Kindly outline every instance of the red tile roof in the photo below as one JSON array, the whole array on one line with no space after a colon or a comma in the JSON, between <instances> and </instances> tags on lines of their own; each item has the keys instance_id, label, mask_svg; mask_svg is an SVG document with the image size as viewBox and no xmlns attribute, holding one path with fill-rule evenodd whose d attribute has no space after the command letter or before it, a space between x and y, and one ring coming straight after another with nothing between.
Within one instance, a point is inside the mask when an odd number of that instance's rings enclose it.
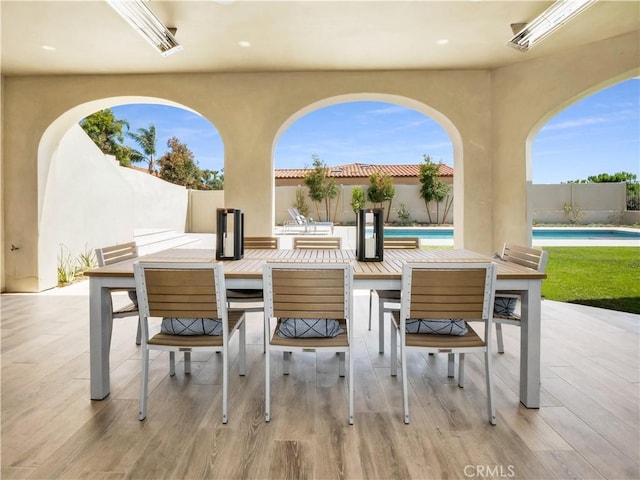
<instances>
[{"instance_id":1,"label":"red tile roof","mask_svg":"<svg viewBox=\"0 0 640 480\"><path fill-rule=\"evenodd\" d=\"M367 178L375 172L379 172L394 177L417 177L419 170L419 164L397 165L372 165L356 163L338 166L327 167L329 172L328 176L339 178ZM275 169L275 179L288 179L303 178L312 168L304 169ZM439 176L453 176L453 169L446 165L440 164Z\"/></svg>"}]
</instances>

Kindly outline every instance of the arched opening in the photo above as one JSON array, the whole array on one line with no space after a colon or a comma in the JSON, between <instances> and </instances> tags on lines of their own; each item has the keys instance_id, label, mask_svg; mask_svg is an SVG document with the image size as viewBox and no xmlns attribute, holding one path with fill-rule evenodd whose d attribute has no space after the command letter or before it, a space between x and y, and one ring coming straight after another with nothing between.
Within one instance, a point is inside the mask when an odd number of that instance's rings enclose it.
<instances>
[{"instance_id":1,"label":"arched opening","mask_svg":"<svg viewBox=\"0 0 640 480\"><path fill-rule=\"evenodd\" d=\"M429 155L434 162L442 162L456 171L454 176L445 180L453 183L454 198L462 197L462 144L460 134L451 121L441 113L427 105L409 98L392 95L363 93L332 97L311 104L292 115L280 128L275 138L272 158L274 168L294 168L301 169L312 166L311 154L316 154L329 167L346 166L354 170L353 176L364 175L359 178L349 177L347 173L341 173L336 170L335 179L340 188L333 219L343 224L353 222L353 212L350 205L352 188L357 185L368 187L366 169L378 165L417 165L423 162L423 155ZM405 113L411 113L411 121L419 119L428 124L418 131L416 137L409 141L414 145L405 148L395 145L399 155L394 157L394 144L378 141L367 144L365 139L353 139L349 145L334 146L323 150L320 143L309 141L306 150L301 148L296 153L299 159L298 165L294 167L284 159L289 154L279 143L287 139L289 132L312 117L319 117L322 121L331 122L325 115L338 110L342 115L348 105L359 105L359 118ZM412 219L417 223L436 223L434 214L429 222L424 202L419 196L419 183L416 178L395 179L396 195L389 217L391 223L398 223L398 209L401 203L408 209ZM283 194L276 189L276 222L288 217L287 210L294 195L296 178L288 181L289 192ZM375 134L374 129L380 128L380 124L361 127L355 135ZM444 147L427 144L435 137L425 132L435 130L438 144L445 143ZM454 214L455 207L447 217L462 226L462 219ZM331 110L339 104L343 109ZM356 132L354 127L348 133Z\"/></svg>"},{"instance_id":2,"label":"arched opening","mask_svg":"<svg viewBox=\"0 0 640 480\"><path fill-rule=\"evenodd\" d=\"M625 172L637 176L640 153L640 138L637 133L640 122L640 78L616 78L580 93L547 114L535 127L528 138L527 159L527 176L532 182L529 208L532 224L579 223L622 223L627 208L625 186L606 182L592 181L602 174L612 176Z\"/></svg>"},{"instance_id":3,"label":"arched opening","mask_svg":"<svg viewBox=\"0 0 640 480\"><path fill-rule=\"evenodd\" d=\"M118 105L133 104L158 104L167 105L198 114L187 107L158 98L140 97L110 97L79 105L61 115L47 128L40 141L38 148L38 270L39 291L53 287L58 283L56 273L61 261L72 261L98 247L134 240L135 230L154 229L184 233L187 222L188 192L184 187L171 184L139 171L120 167L113 157L105 156L78 125L79 121L97 111Z\"/></svg>"}]
</instances>

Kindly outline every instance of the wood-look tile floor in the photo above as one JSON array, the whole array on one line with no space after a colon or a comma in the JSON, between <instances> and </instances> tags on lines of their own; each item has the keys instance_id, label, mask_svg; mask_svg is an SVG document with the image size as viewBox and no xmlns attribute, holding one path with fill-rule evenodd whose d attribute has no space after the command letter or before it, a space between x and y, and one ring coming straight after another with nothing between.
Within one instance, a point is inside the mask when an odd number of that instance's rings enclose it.
<instances>
[{"instance_id":1,"label":"wood-look tile floor","mask_svg":"<svg viewBox=\"0 0 640 480\"><path fill-rule=\"evenodd\" d=\"M248 314L248 376L237 376L237 343L232 344L229 423L221 424L221 355L193 355L192 375L185 375L180 362L175 377L168 377L168 355L155 355L151 363L148 419L137 421L141 353L135 343L136 319L115 319L111 355L111 395L103 401L89 400L88 297L81 288L78 295L1 295L1 320L1 474L3 479L109 479L132 478L165 479L350 479L509 478L532 479L575 478L640 479L639 316L543 300L542 377L541 409L531 411L518 404L519 328L504 326L506 354L493 356L497 427L487 423L483 368L481 357L467 356L465 389L446 376L446 356L410 355L410 426L402 422L401 379L390 377L388 344L384 356L377 353L377 330L367 331L368 292L357 292L355 344L355 425L348 426L346 380L337 376L337 355L308 353L293 355L290 376L283 376L281 358L273 357L272 421L263 422L264 374L261 314Z\"/></svg>"}]
</instances>

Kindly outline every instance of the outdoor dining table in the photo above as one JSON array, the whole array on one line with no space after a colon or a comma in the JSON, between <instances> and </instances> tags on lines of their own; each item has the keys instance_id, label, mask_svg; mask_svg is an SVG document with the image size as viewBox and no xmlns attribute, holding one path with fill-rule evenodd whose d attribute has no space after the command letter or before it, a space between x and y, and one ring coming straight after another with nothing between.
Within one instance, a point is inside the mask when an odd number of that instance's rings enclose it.
<instances>
[{"instance_id":1,"label":"outdoor dining table","mask_svg":"<svg viewBox=\"0 0 640 480\"><path fill-rule=\"evenodd\" d=\"M396 250L385 250L383 262L359 262L353 250L282 250L246 250L243 259L223 261L226 287L234 289L262 289L262 266L267 262L349 262L353 265L354 277L354 289L364 289L401 290L402 266L404 262L432 262L493 261L498 265L496 289L516 291L521 292L520 402L528 408L539 408L540 394L541 283L546 274L509 262L505 262L471 251L462 249ZM91 400L102 400L110 394L109 358L112 326L110 288L134 288L133 266L135 262L178 262L191 263L216 261L214 249L190 249L174 248L95 269L85 273L90 279L90 370Z\"/></svg>"}]
</instances>

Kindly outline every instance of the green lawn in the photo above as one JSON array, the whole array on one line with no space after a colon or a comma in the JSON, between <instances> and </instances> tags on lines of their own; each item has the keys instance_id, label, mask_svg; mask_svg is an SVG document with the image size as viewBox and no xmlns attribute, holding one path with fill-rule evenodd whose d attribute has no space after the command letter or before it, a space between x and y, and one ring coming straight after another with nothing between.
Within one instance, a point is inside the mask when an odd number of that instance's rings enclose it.
<instances>
[{"instance_id":1,"label":"green lawn","mask_svg":"<svg viewBox=\"0 0 640 480\"><path fill-rule=\"evenodd\" d=\"M547 299L640 314L640 248L634 247L543 247L549 254L547 269L547 278L542 285L542 296Z\"/></svg>"}]
</instances>

